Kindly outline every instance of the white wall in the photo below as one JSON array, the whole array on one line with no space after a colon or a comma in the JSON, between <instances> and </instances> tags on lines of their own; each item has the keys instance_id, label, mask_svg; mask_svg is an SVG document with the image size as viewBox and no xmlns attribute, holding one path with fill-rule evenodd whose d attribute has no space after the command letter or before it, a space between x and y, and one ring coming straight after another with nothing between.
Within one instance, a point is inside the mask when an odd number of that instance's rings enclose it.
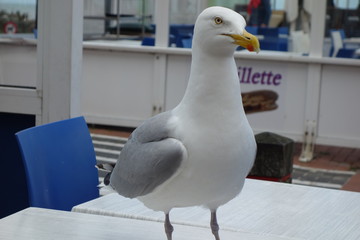
<instances>
[{"instance_id":1,"label":"white wall","mask_svg":"<svg viewBox=\"0 0 360 240\"><path fill-rule=\"evenodd\" d=\"M355 68L346 66L323 66L322 81L319 118L319 136L322 142L330 144L336 144L336 142L346 142L346 145L356 145L360 147L358 141L360 134L360 93L360 67Z\"/></svg>"},{"instance_id":2,"label":"white wall","mask_svg":"<svg viewBox=\"0 0 360 240\"><path fill-rule=\"evenodd\" d=\"M153 60L154 56L146 53L137 53L98 51L88 50L84 52L83 63L83 77L82 88L83 92L82 99L82 112L87 116L87 120L91 122L112 125L136 126L145 119L152 115L153 99L153 94L152 90L154 87L153 73L154 75Z\"/></svg>"},{"instance_id":3,"label":"white wall","mask_svg":"<svg viewBox=\"0 0 360 240\"><path fill-rule=\"evenodd\" d=\"M37 66L36 57L36 48L31 45L23 45L3 44L0 48L0 85L23 86L32 87L36 87L36 70Z\"/></svg>"}]
</instances>

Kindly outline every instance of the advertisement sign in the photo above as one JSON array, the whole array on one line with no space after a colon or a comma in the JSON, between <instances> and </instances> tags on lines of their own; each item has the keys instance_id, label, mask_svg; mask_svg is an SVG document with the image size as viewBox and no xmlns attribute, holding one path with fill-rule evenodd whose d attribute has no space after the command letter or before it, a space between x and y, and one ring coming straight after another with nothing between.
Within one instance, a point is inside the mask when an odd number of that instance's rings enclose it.
<instances>
[{"instance_id":1,"label":"advertisement sign","mask_svg":"<svg viewBox=\"0 0 360 240\"><path fill-rule=\"evenodd\" d=\"M286 89L287 67L283 65L274 64L264 65L257 62L248 62L238 61L237 65L239 80L241 88L243 103L244 108L249 120L254 126L258 125L263 125L264 117L265 117L267 121L272 121L271 125L279 125L275 127L280 127L285 117L285 97Z\"/></svg>"}]
</instances>

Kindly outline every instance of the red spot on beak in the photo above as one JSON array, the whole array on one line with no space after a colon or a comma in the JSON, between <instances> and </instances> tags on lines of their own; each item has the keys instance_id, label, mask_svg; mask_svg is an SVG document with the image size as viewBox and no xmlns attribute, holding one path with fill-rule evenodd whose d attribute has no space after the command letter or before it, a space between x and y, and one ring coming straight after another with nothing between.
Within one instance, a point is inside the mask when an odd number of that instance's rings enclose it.
<instances>
[{"instance_id":1,"label":"red spot on beak","mask_svg":"<svg viewBox=\"0 0 360 240\"><path fill-rule=\"evenodd\" d=\"M254 51L254 47L252 45L248 45L247 48L247 50L251 52Z\"/></svg>"}]
</instances>

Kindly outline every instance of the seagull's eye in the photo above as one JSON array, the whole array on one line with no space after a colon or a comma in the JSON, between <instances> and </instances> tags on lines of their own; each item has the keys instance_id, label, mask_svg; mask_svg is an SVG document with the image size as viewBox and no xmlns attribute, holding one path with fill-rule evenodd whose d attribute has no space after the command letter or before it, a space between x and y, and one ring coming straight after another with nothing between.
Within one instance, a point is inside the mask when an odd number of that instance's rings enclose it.
<instances>
[{"instance_id":1,"label":"seagull's eye","mask_svg":"<svg viewBox=\"0 0 360 240\"><path fill-rule=\"evenodd\" d=\"M223 23L223 19L219 17L215 17L214 20L215 24L217 24L218 25Z\"/></svg>"}]
</instances>

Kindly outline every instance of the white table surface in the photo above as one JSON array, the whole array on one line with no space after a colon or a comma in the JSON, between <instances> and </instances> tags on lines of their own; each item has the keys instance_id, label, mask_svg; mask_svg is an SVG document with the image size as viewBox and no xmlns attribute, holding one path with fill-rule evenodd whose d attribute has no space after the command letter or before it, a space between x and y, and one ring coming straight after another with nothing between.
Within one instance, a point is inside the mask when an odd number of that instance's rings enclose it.
<instances>
[{"instance_id":1,"label":"white table surface","mask_svg":"<svg viewBox=\"0 0 360 240\"><path fill-rule=\"evenodd\" d=\"M3 240L156 240L167 239L164 231L163 224L159 222L120 218L79 213L36 208L28 208L5 218L0 219L0 239ZM174 225L175 229L173 235L173 239L178 240L198 240L213 239L210 229L180 225ZM262 239L267 240L283 240L275 236L260 235L256 233L237 232L225 231L221 231L222 240L233 240L237 239L256 240Z\"/></svg>"},{"instance_id":2,"label":"white table surface","mask_svg":"<svg viewBox=\"0 0 360 240\"><path fill-rule=\"evenodd\" d=\"M226 230L257 234L263 237L258 239L267 239L263 236L274 236L278 239L303 239L326 240L333 239L360 240L360 193L304 186L247 179L242 194L217 210L221 234ZM72 211L94 214L139 219L144 219L158 222L162 222L164 218L163 213L150 210L137 200L124 198L114 193L74 207ZM170 213L170 218L173 223L191 226L209 227L210 212L200 207L173 209Z\"/></svg>"}]
</instances>

